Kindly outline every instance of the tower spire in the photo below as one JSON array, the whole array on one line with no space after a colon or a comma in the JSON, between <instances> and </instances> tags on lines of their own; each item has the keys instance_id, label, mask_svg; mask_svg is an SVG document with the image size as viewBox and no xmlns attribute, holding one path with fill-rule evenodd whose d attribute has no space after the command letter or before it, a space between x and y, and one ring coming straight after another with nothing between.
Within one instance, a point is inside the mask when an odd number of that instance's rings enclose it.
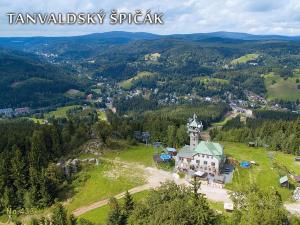
<instances>
[{"instance_id":1,"label":"tower spire","mask_svg":"<svg viewBox=\"0 0 300 225\"><path fill-rule=\"evenodd\" d=\"M195 113L193 116L193 118L190 118L188 123L187 124L188 131L190 138L190 147L191 149L195 149L197 146L199 142L200 134L203 128L202 122L201 121L199 122L197 121L197 117Z\"/></svg>"}]
</instances>

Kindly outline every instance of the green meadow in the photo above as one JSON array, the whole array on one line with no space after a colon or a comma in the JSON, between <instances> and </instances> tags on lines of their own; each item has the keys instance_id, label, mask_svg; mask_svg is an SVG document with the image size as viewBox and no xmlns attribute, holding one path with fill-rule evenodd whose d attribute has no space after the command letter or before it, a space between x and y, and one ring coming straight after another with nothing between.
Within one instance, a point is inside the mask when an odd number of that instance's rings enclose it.
<instances>
[{"instance_id":1,"label":"green meadow","mask_svg":"<svg viewBox=\"0 0 300 225\"><path fill-rule=\"evenodd\" d=\"M78 178L72 183L72 187L74 195L71 200L67 205L67 209L71 211L98 201L106 199L125 191L137 186L144 184L143 170L135 169L133 172L132 169L121 164L104 161L101 161L99 165L85 167L78 175Z\"/></svg>"},{"instance_id":2,"label":"green meadow","mask_svg":"<svg viewBox=\"0 0 300 225\"><path fill-rule=\"evenodd\" d=\"M145 71L143 72L139 72L138 74L131 78L127 80L123 81L119 83L120 87L121 87L128 90L129 89L132 87L134 81L135 81L142 78L155 76L157 74Z\"/></svg>"},{"instance_id":3,"label":"green meadow","mask_svg":"<svg viewBox=\"0 0 300 225\"><path fill-rule=\"evenodd\" d=\"M236 64L241 64L249 62L249 61L257 59L259 56L259 54L253 53L252 54L248 54L240 57L231 61L231 64L235 65Z\"/></svg>"},{"instance_id":4,"label":"green meadow","mask_svg":"<svg viewBox=\"0 0 300 225\"><path fill-rule=\"evenodd\" d=\"M68 106L60 107L58 108L54 111L49 112L44 115L46 119L47 118L53 117L56 118L65 118L67 116L67 112L72 109L74 109L80 106L78 105L70 105L72 106Z\"/></svg>"},{"instance_id":5,"label":"green meadow","mask_svg":"<svg viewBox=\"0 0 300 225\"><path fill-rule=\"evenodd\" d=\"M290 78L285 79L273 73L269 73L269 74L263 76L265 81L265 85L267 89L267 95L268 99L272 100L275 99L290 100L294 101L295 100L300 99L300 89L297 87L300 83L296 83L297 79L300 80L300 74L295 73L293 77L288 77Z\"/></svg>"},{"instance_id":6,"label":"green meadow","mask_svg":"<svg viewBox=\"0 0 300 225\"><path fill-rule=\"evenodd\" d=\"M153 161L153 155L156 151L152 146L140 145L136 146L133 146L123 150L111 150L104 153L103 157L109 159L115 159L120 160L125 162L143 164L141 165L148 166L155 166L154 162Z\"/></svg>"},{"instance_id":7,"label":"green meadow","mask_svg":"<svg viewBox=\"0 0 300 225\"><path fill-rule=\"evenodd\" d=\"M253 184L257 185L263 189L270 187L274 187L281 194L284 201L290 200L292 190L285 188L280 187L279 182L280 176L288 174L281 172L275 164L279 164L286 168L295 175L300 175L300 165L294 161L295 156L286 154L279 152L270 152L263 148L251 148L244 144L240 143L230 143L226 142L222 144L225 146L225 154L229 157L231 157L239 161L255 161L257 165L253 165L248 169L242 168L238 165L235 169L232 183L226 185L226 188L233 190L239 190L240 188L244 188ZM269 157L272 155L274 157ZM291 179L289 180L293 183Z\"/></svg>"}]
</instances>

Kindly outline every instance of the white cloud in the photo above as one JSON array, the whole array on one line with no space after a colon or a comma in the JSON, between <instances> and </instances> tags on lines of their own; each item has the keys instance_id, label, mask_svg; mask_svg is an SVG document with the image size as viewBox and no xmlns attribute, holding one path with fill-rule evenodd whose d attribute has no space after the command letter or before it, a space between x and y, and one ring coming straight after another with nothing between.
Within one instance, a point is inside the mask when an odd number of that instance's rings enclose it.
<instances>
[{"instance_id":1,"label":"white cloud","mask_svg":"<svg viewBox=\"0 0 300 225\"><path fill-rule=\"evenodd\" d=\"M142 1L138 0L117 1L107 0L98 1L94 0L50 0L46 1L34 0L0 0L0 36L15 36L48 35L54 36L61 35L70 35L117 30L134 31L141 31L165 34L176 33L197 33L204 32L225 31L246 32L258 34L273 34L300 35L300 0L205 0L159 0L161 1L146 0ZM108 13L113 9L132 11L139 9L156 11L164 13L165 25L146 25L148 26L124 25L113 26L107 24L103 25L87 26L28 26L30 25L11 26L7 25L6 12L91 12L103 9Z\"/></svg>"}]
</instances>

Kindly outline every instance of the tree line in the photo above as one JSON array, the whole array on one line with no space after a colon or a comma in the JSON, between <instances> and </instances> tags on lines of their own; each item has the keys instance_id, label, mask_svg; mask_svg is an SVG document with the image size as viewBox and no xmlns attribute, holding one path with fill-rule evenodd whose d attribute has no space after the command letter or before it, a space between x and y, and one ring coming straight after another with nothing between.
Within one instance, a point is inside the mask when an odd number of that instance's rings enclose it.
<instances>
[{"instance_id":1,"label":"tree line","mask_svg":"<svg viewBox=\"0 0 300 225\"><path fill-rule=\"evenodd\" d=\"M12 209L31 208L43 208L52 205L58 197L58 193L65 187L68 179L60 168L55 165L58 160L70 154L90 138L97 123L98 117L96 112L81 112L69 114L69 118L56 120L52 119L51 124L38 124L26 119L0 120L0 211L4 211L8 208Z\"/></svg>"},{"instance_id":2,"label":"tree line","mask_svg":"<svg viewBox=\"0 0 300 225\"><path fill-rule=\"evenodd\" d=\"M241 122L240 117L237 117L228 122L222 129L212 129L210 132L212 139L223 141L244 142L255 142L257 146L262 146L266 147L271 150L277 151L281 151L287 153L298 155L300 154L300 117L296 114L287 113L279 112L256 112L257 119L248 118L246 122L247 123Z\"/></svg>"},{"instance_id":3,"label":"tree line","mask_svg":"<svg viewBox=\"0 0 300 225\"><path fill-rule=\"evenodd\" d=\"M121 202L112 197L109 202L109 209L106 224L109 225L164 225L168 224L189 225L256 225L260 224L269 225L281 225L285 224L296 225L300 224L299 218L289 214L283 205L280 195L273 189L260 190L256 185L245 187L241 190L233 194L232 198L234 206L234 210L231 214L221 213L212 208L210 202L202 195L198 191L201 185L198 179L194 179L189 187L177 185L172 182L163 183L162 186L147 193L143 199L139 201L135 201L133 197L127 192ZM31 225L36 225L41 224L46 225L51 223L55 225L99 225L99 223L94 223L84 218L76 219L66 211L62 205L58 204L54 209L50 218L46 219L43 217L39 219L32 219Z\"/></svg>"},{"instance_id":4,"label":"tree line","mask_svg":"<svg viewBox=\"0 0 300 225\"><path fill-rule=\"evenodd\" d=\"M187 143L188 138L186 128L187 120L193 116L194 112L202 122L205 128L209 126L210 123L220 120L226 113L229 110L227 105L222 103L218 104L199 103L194 105L186 105L165 107L154 110L148 110L143 112L137 111L126 111L125 115L121 113L115 114L108 112L107 115L109 123L113 132L113 136L126 139L133 139L135 131L148 131L150 134L150 141L153 142L160 141L169 146L178 147L182 146Z\"/></svg>"}]
</instances>

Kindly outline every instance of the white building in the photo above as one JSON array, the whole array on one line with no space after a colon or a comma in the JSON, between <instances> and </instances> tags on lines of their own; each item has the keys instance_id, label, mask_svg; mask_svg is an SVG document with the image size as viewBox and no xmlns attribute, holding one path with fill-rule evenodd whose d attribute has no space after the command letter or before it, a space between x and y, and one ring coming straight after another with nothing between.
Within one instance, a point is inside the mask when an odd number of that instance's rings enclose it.
<instances>
[{"instance_id":1,"label":"white building","mask_svg":"<svg viewBox=\"0 0 300 225\"><path fill-rule=\"evenodd\" d=\"M197 121L197 118L194 114L194 118L190 119L188 125L187 123L188 131L190 138L190 144L183 147L179 152L176 157L176 169L180 171L187 171L191 170L196 172L199 171L203 172L207 172L208 174L219 175L222 168L225 162L225 157L224 153L223 146L218 143L211 142L207 141L200 141L199 143L200 134L203 128L202 123Z\"/></svg>"}]
</instances>

